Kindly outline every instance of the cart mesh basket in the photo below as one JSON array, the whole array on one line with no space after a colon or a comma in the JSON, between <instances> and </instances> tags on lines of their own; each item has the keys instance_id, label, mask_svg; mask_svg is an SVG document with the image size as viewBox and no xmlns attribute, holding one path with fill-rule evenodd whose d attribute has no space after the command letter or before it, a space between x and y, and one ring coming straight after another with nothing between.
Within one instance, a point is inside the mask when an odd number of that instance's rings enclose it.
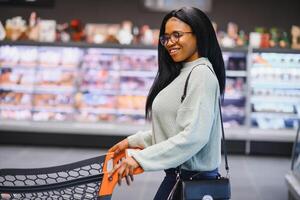
<instances>
[{"instance_id":1,"label":"cart mesh basket","mask_svg":"<svg viewBox=\"0 0 300 200\"><path fill-rule=\"evenodd\" d=\"M7 199L22 199L27 200L35 199L39 200L52 199L97 199L103 176L103 166L105 159L105 155L96 157L69 164L47 168L25 169L0 169L0 199L6 200Z\"/></svg>"}]
</instances>

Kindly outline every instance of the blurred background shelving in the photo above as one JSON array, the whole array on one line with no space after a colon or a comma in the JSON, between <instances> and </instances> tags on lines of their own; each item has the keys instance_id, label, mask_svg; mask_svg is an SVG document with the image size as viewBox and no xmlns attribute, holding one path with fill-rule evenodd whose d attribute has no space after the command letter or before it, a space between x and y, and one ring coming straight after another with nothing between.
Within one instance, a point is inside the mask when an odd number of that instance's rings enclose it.
<instances>
[{"instance_id":1,"label":"blurred background shelving","mask_svg":"<svg viewBox=\"0 0 300 200\"><path fill-rule=\"evenodd\" d=\"M80 43L65 43L11 42L3 42L0 47L0 85L1 93L0 104L1 130L70 133L97 134L126 136L140 130L149 129L151 125L144 120L144 108L147 94L156 75L157 65L157 55L155 47L135 45L95 45ZM222 48L227 73L225 98L222 105L223 109L224 126L226 129L227 139L235 141L276 141L291 142L294 138L296 126L296 122L299 118L300 98L300 51L273 49Z\"/></svg>"}]
</instances>

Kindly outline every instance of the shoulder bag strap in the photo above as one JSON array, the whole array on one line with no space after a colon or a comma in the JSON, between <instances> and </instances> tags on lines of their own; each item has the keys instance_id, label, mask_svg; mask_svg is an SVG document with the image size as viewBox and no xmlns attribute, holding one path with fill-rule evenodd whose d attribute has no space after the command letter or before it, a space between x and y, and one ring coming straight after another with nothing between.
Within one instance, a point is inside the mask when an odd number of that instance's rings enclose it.
<instances>
[{"instance_id":1,"label":"shoulder bag strap","mask_svg":"<svg viewBox=\"0 0 300 200\"><path fill-rule=\"evenodd\" d=\"M221 107L221 98L219 98L219 107L221 123L222 133L222 145L224 153L225 163L225 168L227 173L227 177L229 174L229 168L227 156L227 152L226 141L224 132L223 121ZM196 67L193 67L187 78L185 83L184 90L183 94L181 98L181 103L182 103L186 96L188 83L190 76L192 72L198 65L194 66ZM214 74L215 74L213 70L209 67L207 66L210 71Z\"/></svg>"}]
</instances>

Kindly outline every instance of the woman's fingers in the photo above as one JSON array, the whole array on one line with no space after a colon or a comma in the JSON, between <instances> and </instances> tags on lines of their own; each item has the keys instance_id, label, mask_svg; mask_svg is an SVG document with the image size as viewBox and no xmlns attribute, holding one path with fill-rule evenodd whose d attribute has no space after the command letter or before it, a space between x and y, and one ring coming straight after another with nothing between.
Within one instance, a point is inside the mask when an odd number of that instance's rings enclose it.
<instances>
[{"instance_id":1,"label":"woman's fingers","mask_svg":"<svg viewBox=\"0 0 300 200\"><path fill-rule=\"evenodd\" d=\"M134 173L134 169L139 166L137 162L135 160L130 157L128 157L120 163L114 166L113 170L110 172L109 173L109 178L115 173L117 172L118 174L118 184L121 185L122 179L124 177L125 177L127 185L130 185L132 181L133 183L134 177L133 178Z\"/></svg>"},{"instance_id":2,"label":"woman's fingers","mask_svg":"<svg viewBox=\"0 0 300 200\"><path fill-rule=\"evenodd\" d=\"M119 164L116 164L113 168L108 174L108 178L110 178L116 171L121 165L121 163L117 163Z\"/></svg>"},{"instance_id":3,"label":"woman's fingers","mask_svg":"<svg viewBox=\"0 0 300 200\"><path fill-rule=\"evenodd\" d=\"M122 164L118 171L118 185L121 185L121 181L123 176L123 174L126 168L126 164L125 166L122 162Z\"/></svg>"},{"instance_id":4,"label":"woman's fingers","mask_svg":"<svg viewBox=\"0 0 300 200\"><path fill-rule=\"evenodd\" d=\"M134 172L134 168L132 167L130 167L129 170L129 175L131 179L132 183L134 180L134 175L133 177Z\"/></svg>"},{"instance_id":5,"label":"woman's fingers","mask_svg":"<svg viewBox=\"0 0 300 200\"><path fill-rule=\"evenodd\" d=\"M125 171L124 173L127 185L130 185L129 170L129 166L126 166Z\"/></svg>"}]
</instances>

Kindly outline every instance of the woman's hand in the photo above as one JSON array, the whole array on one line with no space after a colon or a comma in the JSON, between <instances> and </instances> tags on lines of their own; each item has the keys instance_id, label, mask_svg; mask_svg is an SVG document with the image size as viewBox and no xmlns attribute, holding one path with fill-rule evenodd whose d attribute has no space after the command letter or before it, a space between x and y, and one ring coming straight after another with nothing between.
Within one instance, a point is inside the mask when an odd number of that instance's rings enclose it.
<instances>
[{"instance_id":1,"label":"woman's hand","mask_svg":"<svg viewBox=\"0 0 300 200\"><path fill-rule=\"evenodd\" d=\"M124 150L128 148L129 148L129 143L127 138L123 140L116 144L107 151L110 152L115 152L113 153L118 154Z\"/></svg>"},{"instance_id":2,"label":"woman's hand","mask_svg":"<svg viewBox=\"0 0 300 200\"><path fill-rule=\"evenodd\" d=\"M121 162L114 166L113 170L109 173L108 177L110 178L114 173L118 173L118 184L121 185L121 180L124 175L126 180L127 185L130 185L131 181L132 183L134 179L133 177L134 169L135 169L140 166L139 164L133 157L129 156L128 157L121 161Z\"/></svg>"}]
</instances>

